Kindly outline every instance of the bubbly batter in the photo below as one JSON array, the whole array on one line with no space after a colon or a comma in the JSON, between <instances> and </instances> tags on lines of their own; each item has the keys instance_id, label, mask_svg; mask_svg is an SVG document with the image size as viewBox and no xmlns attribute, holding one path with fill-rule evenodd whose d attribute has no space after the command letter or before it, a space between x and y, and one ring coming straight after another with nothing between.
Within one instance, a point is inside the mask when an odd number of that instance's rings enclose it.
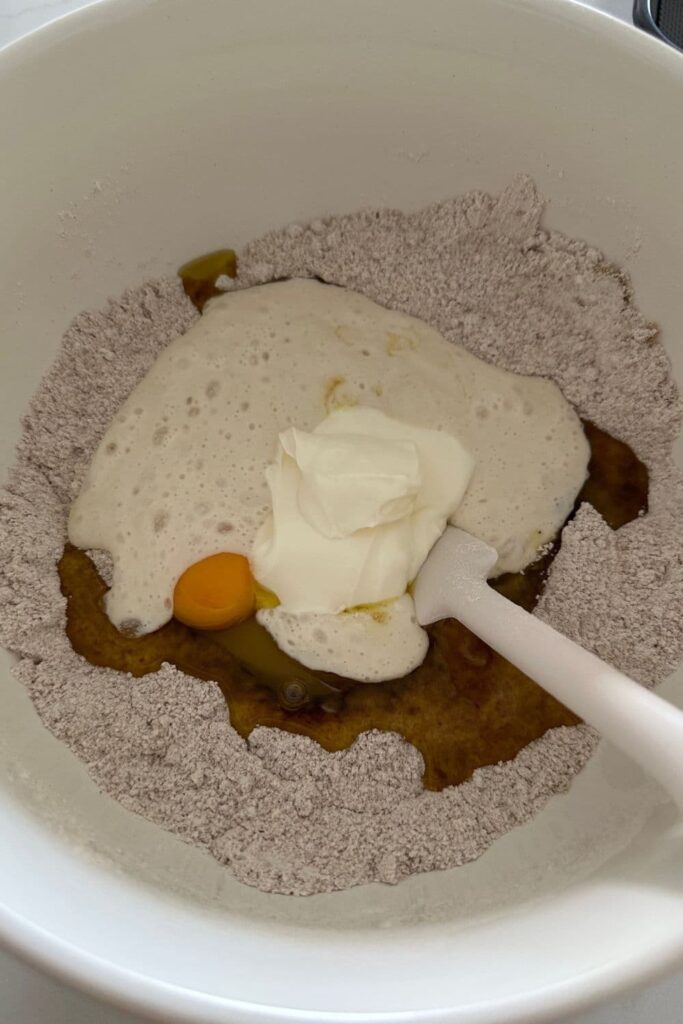
<instances>
[{"instance_id":1,"label":"bubbly batter","mask_svg":"<svg viewBox=\"0 0 683 1024\"><path fill-rule=\"evenodd\" d=\"M451 521L498 549L497 572L516 571L527 565L561 528L585 479L589 450L578 418L555 384L538 378L520 376L481 361L417 319L384 308L357 293L307 280L291 280L244 290L211 300L197 324L170 344L128 398L100 443L69 519L69 538L76 546L110 551L114 564L113 585L107 597L107 614L118 628L143 634L157 629L172 617L174 585L187 567L221 550L250 556L257 532L272 511L264 471L274 458L278 435L291 426L310 432L334 409L358 405L378 409L399 421L456 437L476 461L472 480ZM354 645L349 645L341 614L330 629L329 616L322 616L322 632L311 615L291 622L286 608L261 614L265 625L293 657L351 678L387 678L409 671L427 648L416 626L400 657L382 674L384 638L372 611L356 611L353 622ZM409 595L393 614L412 614ZM325 648L311 650L322 634Z\"/></svg>"}]
</instances>

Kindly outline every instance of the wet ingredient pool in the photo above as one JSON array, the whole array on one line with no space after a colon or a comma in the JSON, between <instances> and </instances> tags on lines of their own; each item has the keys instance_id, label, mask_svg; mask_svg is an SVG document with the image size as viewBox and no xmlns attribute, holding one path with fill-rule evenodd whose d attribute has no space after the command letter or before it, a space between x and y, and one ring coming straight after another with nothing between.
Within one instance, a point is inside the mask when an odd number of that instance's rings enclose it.
<instances>
[{"instance_id":1,"label":"wet ingredient pool","mask_svg":"<svg viewBox=\"0 0 683 1024\"><path fill-rule=\"evenodd\" d=\"M513 759L522 748L554 727L576 725L578 718L455 620L445 620L429 627L430 647L424 663L403 679L368 685L322 673L314 673L281 652L265 629L252 620L224 632L195 631L173 620L157 632L136 638L125 637L112 625L101 606L106 587L86 553L67 545L59 565L62 589L67 599L67 633L74 649L94 665L111 667L139 677L157 670L165 660L197 678L217 681L225 697L233 726L245 739L258 724L311 737L329 752L348 748L361 733L371 729L397 732L421 751L425 762L424 787L437 790L465 781L477 767ZM584 426L591 448L589 475L576 503L590 502L614 530L647 510L648 473L628 446L585 421ZM559 545L522 573L505 575L492 582L495 589L530 611L536 603Z\"/></svg>"}]
</instances>

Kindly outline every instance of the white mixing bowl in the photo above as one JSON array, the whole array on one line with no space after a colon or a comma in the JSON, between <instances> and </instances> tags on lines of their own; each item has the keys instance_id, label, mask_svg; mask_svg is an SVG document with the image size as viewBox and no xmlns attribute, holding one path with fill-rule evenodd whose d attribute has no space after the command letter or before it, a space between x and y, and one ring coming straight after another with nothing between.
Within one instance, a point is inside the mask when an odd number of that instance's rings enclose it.
<instances>
[{"instance_id":1,"label":"white mixing bowl","mask_svg":"<svg viewBox=\"0 0 683 1024\"><path fill-rule=\"evenodd\" d=\"M368 204L389 204L409 208L474 187L500 189L517 171L531 172L550 201L546 222L594 243L631 271L642 311L659 322L679 377L683 381L683 214L678 192L683 175L683 58L659 43L566 0L155 0L103 2L11 47L0 56L1 217L0 270L0 455L9 464L22 409L52 358L69 317L153 273L172 272L185 258L226 244L238 246L273 225ZM239 884L217 863L100 795L77 760L44 730L3 657L0 696L0 933L11 947L81 987L166 1021L227 1022L528 1022L553 1018L653 976L683 955L683 833L662 793L627 761L604 746L567 795L556 798L534 822L507 835L475 864L402 882L302 900L262 894ZM683 689L674 679L663 691L675 699Z\"/></svg>"}]
</instances>

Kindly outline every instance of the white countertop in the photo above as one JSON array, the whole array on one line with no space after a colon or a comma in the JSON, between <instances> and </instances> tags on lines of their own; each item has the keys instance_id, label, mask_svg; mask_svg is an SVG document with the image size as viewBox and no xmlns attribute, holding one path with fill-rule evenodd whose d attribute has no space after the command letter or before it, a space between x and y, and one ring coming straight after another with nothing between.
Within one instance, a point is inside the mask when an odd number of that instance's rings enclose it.
<instances>
[{"instance_id":1,"label":"white countertop","mask_svg":"<svg viewBox=\"0 0 683 1024\"><path fill-rule=\"evenodd\" d=\"M0 952L0 1024L139 1024L140 1019L101 1004L46 977L7 954ZM683 972L647 989L592 1012L566 1020L563 1024L679 1024L683 1016ZM0 0L0 46L52 19L84 5L84 0ZM583 0L614 15L629 19L633 0Z\"/></svg>"}]
</instances>

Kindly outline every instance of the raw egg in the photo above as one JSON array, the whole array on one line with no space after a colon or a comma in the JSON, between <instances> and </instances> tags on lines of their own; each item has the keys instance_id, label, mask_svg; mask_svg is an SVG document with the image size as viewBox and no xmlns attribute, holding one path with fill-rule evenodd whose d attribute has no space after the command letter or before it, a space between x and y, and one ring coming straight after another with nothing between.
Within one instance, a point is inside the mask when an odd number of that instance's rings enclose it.
<instances>
[{"instance_id":1,"label":"raw egg","mask_svg":"<svg viewBox=\"0 0 683 1024\"><path fill-rule=\"evenodd\" d=\"M211 630L226 628L247 618L253 613L255 605L255 586L248 559L242 555L233 553L217 553L193 564L181 575L174 589L173 608L174 616L180 621L193 628Z\"/></svg>"}]
</instances>

